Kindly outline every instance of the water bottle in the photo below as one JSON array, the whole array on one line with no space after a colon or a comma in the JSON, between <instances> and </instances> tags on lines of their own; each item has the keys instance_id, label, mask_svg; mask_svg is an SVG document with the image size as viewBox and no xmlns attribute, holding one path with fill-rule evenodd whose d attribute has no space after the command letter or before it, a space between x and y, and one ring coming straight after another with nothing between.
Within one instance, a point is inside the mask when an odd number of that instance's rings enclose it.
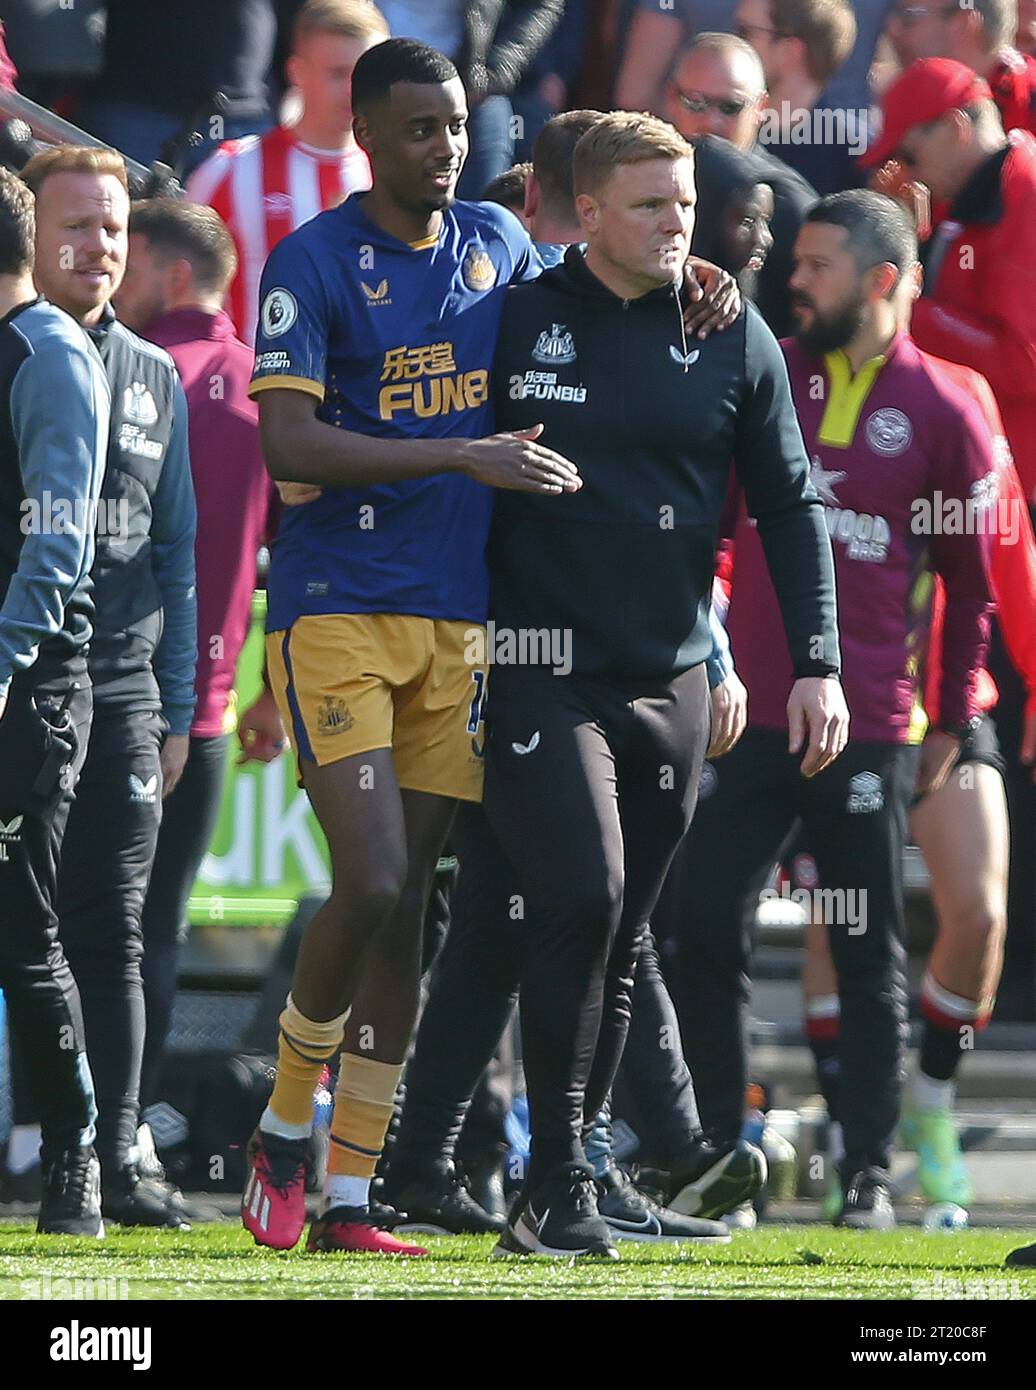
<instances>
[{"instance_id":1,"label":"water bottle","mask_svg":"<svg viewBox=\"0 0 1036 1390\"><path fill-rule=\"evenodd\" d=\"M791 1114L797 1123L795 1112L771 1111L762 1134L761 1145L768 1165L768 1191L771 1198L780 1202L795 1198L797 1186L797 1153L794 1145L779 1126L786 1115Z\"/></svg>"}]
</instances>

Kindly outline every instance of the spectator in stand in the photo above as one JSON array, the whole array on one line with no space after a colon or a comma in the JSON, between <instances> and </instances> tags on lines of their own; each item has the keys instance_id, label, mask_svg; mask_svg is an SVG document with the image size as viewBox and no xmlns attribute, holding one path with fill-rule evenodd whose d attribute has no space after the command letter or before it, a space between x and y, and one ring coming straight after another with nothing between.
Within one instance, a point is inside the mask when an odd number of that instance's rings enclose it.
<instances>
[{"instance_id":1,"label":"spectator in stand","mask_svg":"<svg viewBox=\"0 0 1036 1390\"><path fill-rule=\"evenodd\" d=\"M754 47L762 62L768 90L768 100L759 142L797 171L823 196L858 185L859 181L854 155L862 154L867 138L867 109L827 106L820 100L824 86L852 52L857 35L856 20L848 0L739 0L736 12L736 32Z\"/></svg>"},{"instance_id":2,"label":"spectator in stand","mask_svg":"<svg viewBox=\"0 0 1036 1390\"><path fill-rule=\"evenodd\" d=\"M255 136L223 145L189 180L188 195L194 201L212 206L230 229L237 250L238 271L229 288L228 309L238 334L250 346L255 340L260 276L269 253L282 238L315 215L339 203L352 192L370 188L370 164L352 135L351 73L361 54L388 37L388 27L380 11L367 0L307 0L296 18L287 70L289 80L302 96L302 112L296 125L278 126L260 138Z\"/></svg>"},{"instance_id":3,"label":"spectator in stand","mask_svg":"<svg viewBox=\"0 0 1036 1390\"><path fill-rule=\"evenodd\" d=\"M622 64L616 81L615 98L617 107L632 110L649 110L660 115L665 115L665 83L671 72L680 49L702 32L733 32L736 0L681 0L676 6L663 0L640 0L627 35Z\"/></svg>"},{"instance_id":4,"label":"spectator in stand","mask_svg":"<svg viewBox=\"0 0 1036 1390\"><path fill-rule=\"evenodd\" d=\"M649 109L664 112L664 83L673 68L678 50L706 31L734 31L737 0L679 0L674 9L673 0L641 0L629 33L616 91L616 104L629 109ZM876 47L893 0L856 0L852 7L857 26L856 42L849 57L833 75L819 104L863 111L871 102L868 74L874 59Z\"/></svg>"},{"instance_id":5,"label":"spectator in stand","mask_svg":"<svg viewBox=\"0 0 1036 1390\"><path fill-rule=\"evenodd\" d=\"M187 171L207 156L221 141L266 130L273 123L267 86L276 32L275 0L177 0L108 0L104 66L93 96L78 117L85 128L126 155L147 165L161 156L167 141L178 136L195 116L205 137L187 159ZM222 113L202 109L220 91L227 101Z\"/></svg>"},{"instance_id":6,"label":"spectator in stand","mask_svg":"<svg viewBox=\"0 0 1036 1390\"><path fill-rule=\"evenodd\" d=\"M697 36L677 57L670 80L666 83L666 114L689 141L709 134L725 139L744 150L755 149L767 102L765 78L759 56L748 42L730 33L707 32Z\"/></svg>"},{"instance_id":7,"label":"spectator in stand","mask_svg":"<svg viewBox=\"0 0 1036 1390\"><path fill-rule=\"evenodd\" d=\"M1001 115L1005 130L1021 128L1036 134L1036 58L1026 56L1010 45L1016 31L1017 0L946 0L930 7L900 0L889 16L887 32L898 59L904 67L921 58L949 58L967 66L988 82Z\"/></svg>"},{"instance_id":8,"label":"spectator in stand","mask_svg":"<svg viewBox=\"0 0 1036 1390\"><path fill-rule=\"evenodd\" d=\"M759 124L766 106L765 80L759 57L750 44L732 34L706 33L699 35L679 57L667 88L667 113L672 123L690 141L706 135L718 136L753 155L773 193L774 205L771 221L774 245L757 279L755 299L758 308L777 337L788 336L792 330L788 284L793 266L792 249L806 213L816 200L816 191L797 173L758 143Z\"/></svg>"},{"instance_id":9,"label":"spectator in stand","mask_svg":"<svg viewBox=\"0 0 1036 1390\"><path fill-rule=\"evenodd\" d=\"M908 173L927 187L934 202L948 204L948 217L935 230L927 248L924 294L914 308L912 331L924 351L969 365L985 375L996 394L1015 461L1031 505L1036 498L1036 239L1036 138L1017 130L1007 137L988 83L960 62L937 57L912 63L885 95L882 105L884 128L881 140L867 152L864 162L870 168L895 157Z\"/></svg>"},{"instance_id":10,"label":"spectator in stand","mask_svg":"<svg viewBox=\"0 0 1036 1390\"><path fill-rule=\"evenodd\" d=\"M468 133L471 148L456 192L460 199L479 199L485 186L514 163L515 139L511 98L529 67L551 35L562 16L565 0L383 0L382 7L393 35L415 39L436 48L455 63L464 83L469 107Z\"/></svg>"},{"instance_id":11,"label":"spectator in stand","mask_svg":"<svg viewBox=\"0 0 1036 1390\"><path fill-rule=\"evenodd\" d=\"M253 351L235 336L232 322L220 306L238 265L232 238L217 214L209 208L165 198L136 204L131 215L127 272L118 296L122 320L171 354L183 383L187 401L190 458L199 519L195 551L198 601L198 654L195 712L183 776L166 801L143 916L146 1033L141 1082L142 1106L152 1102L175 997L178 951L186 931L187 900L214 830L220 803L230 735L235 725L234 678L238 657L249 628L258 550L268 535L276 494L265 469L259 444L257 407L245 394L253 363ZM268 690L240 721L244 756L271 761L283 747L284 733Z\"/></svg>"},{"instance_id":12,"label":"spectator in stand","mask_svg":"<svg viewBox=\"0 0 1036 1390\"><path fill-rule=\"evenodd\" d=\"M565 0L564 11L557 28L529 67L514 97L513 104L516 117L516 157L531 161L533 144L543 126L556 115L578 104L577 99L587 61L588 20L589 0Z\"/></svg>"},{"instance_id":13,"label":"spectator in stand","mask_svg":"<svg viewBox=\"0 0 1036 1390\"><path fill-rule=\"evenodd\" d=\"M969 68L950 59L924 59L911 64L886 94L882 104L884 123L882 141L865 156L868 167L894 156L908 173L926 186L934 203L949 208L925 248L925 288L913 311L912 334L924 351L980 370L994 391L1019 476L1031 509L1036 505L1036 211L1036 138L1021 129L1006 135L988 83ZM1025 692L995 626L988 664L1001 698L991 713L1007 765L1006 780L1012 841L1005 960L996 1018L1036 1018L1036 792L1031 771L1017 757L1024 730Z\"/></svg>"}]
</instances>

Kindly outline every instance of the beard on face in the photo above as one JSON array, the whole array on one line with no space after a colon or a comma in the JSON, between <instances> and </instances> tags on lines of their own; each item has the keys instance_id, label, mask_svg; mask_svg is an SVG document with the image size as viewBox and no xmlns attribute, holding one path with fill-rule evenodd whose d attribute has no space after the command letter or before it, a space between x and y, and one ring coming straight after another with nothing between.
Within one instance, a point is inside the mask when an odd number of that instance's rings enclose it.
<instances>
[{"instance_id":1,"label":"beard on face","mask_svg":"<svg viewBox=\"0 0 1036 1390\"><path fill-rule=\"evenodd\" d=\"M855 295L841 305L823 314L804 296L792 294L791 305L793 310L800 305L813 311L812 323L807 328L793 316L793 333L796 339L807 352L819 356L842 348L863 329L866 319L866 298L862 295Z\"/></svg>"},{"instance_id":2,"label":"beard on face","mask_svg":"<svg viewBox=\"0 0 1036 1390\"><path fill-rule=\"evenodd\" d=\"M736 279L743 298L754 304L758 297L760 271L747 266L737 273Z\"/></svg>"}]
</instances>

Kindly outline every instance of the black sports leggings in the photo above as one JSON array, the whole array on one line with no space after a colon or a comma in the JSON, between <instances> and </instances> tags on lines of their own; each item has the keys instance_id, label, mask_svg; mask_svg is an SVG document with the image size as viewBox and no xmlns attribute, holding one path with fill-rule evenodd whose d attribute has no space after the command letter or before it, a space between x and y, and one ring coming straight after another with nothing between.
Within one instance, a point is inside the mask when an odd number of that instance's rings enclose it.
<instances>
[{"instance_id":1,"label":"black sports leggings","mask_svg":"<svg viewBox=\"0 0 1036 1390\"><path fill-rule=\"evenodd\" d=\"M558 1162L583 1157L581 1138L610 1091L629 1027L634 970L644 934L675 851L692 817L710 729L710 704L704 665L698 665L668 682L624 682L556 675L535 667L497 667L493 673L487 719L485 810L517 874L528 936L521 977L523 1057L530 1102L533 1180Z\"/></svg>"}]
</instances>

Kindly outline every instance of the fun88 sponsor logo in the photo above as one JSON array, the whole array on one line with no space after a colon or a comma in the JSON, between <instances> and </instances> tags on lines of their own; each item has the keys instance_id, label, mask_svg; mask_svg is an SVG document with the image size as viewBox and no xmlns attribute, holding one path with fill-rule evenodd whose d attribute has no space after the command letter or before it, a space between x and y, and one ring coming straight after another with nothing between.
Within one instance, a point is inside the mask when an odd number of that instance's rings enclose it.
<instances>
[{"instance_id":1,"label":"fun88 sponsor logo","mask_svg":"<svg viewBox=\"0 0 1036 1390\"><path fill-rule=\"evenodd\" d=\"M399 412L413 413L420 418L435 417L477 408L485 404L489 396L489 372L485 369L457 372L452 342L442 342L413 348L402 346L390 349L384 354L379 395L379 415L382 420L391 420Z\"/></svg>"}]
</instances>

